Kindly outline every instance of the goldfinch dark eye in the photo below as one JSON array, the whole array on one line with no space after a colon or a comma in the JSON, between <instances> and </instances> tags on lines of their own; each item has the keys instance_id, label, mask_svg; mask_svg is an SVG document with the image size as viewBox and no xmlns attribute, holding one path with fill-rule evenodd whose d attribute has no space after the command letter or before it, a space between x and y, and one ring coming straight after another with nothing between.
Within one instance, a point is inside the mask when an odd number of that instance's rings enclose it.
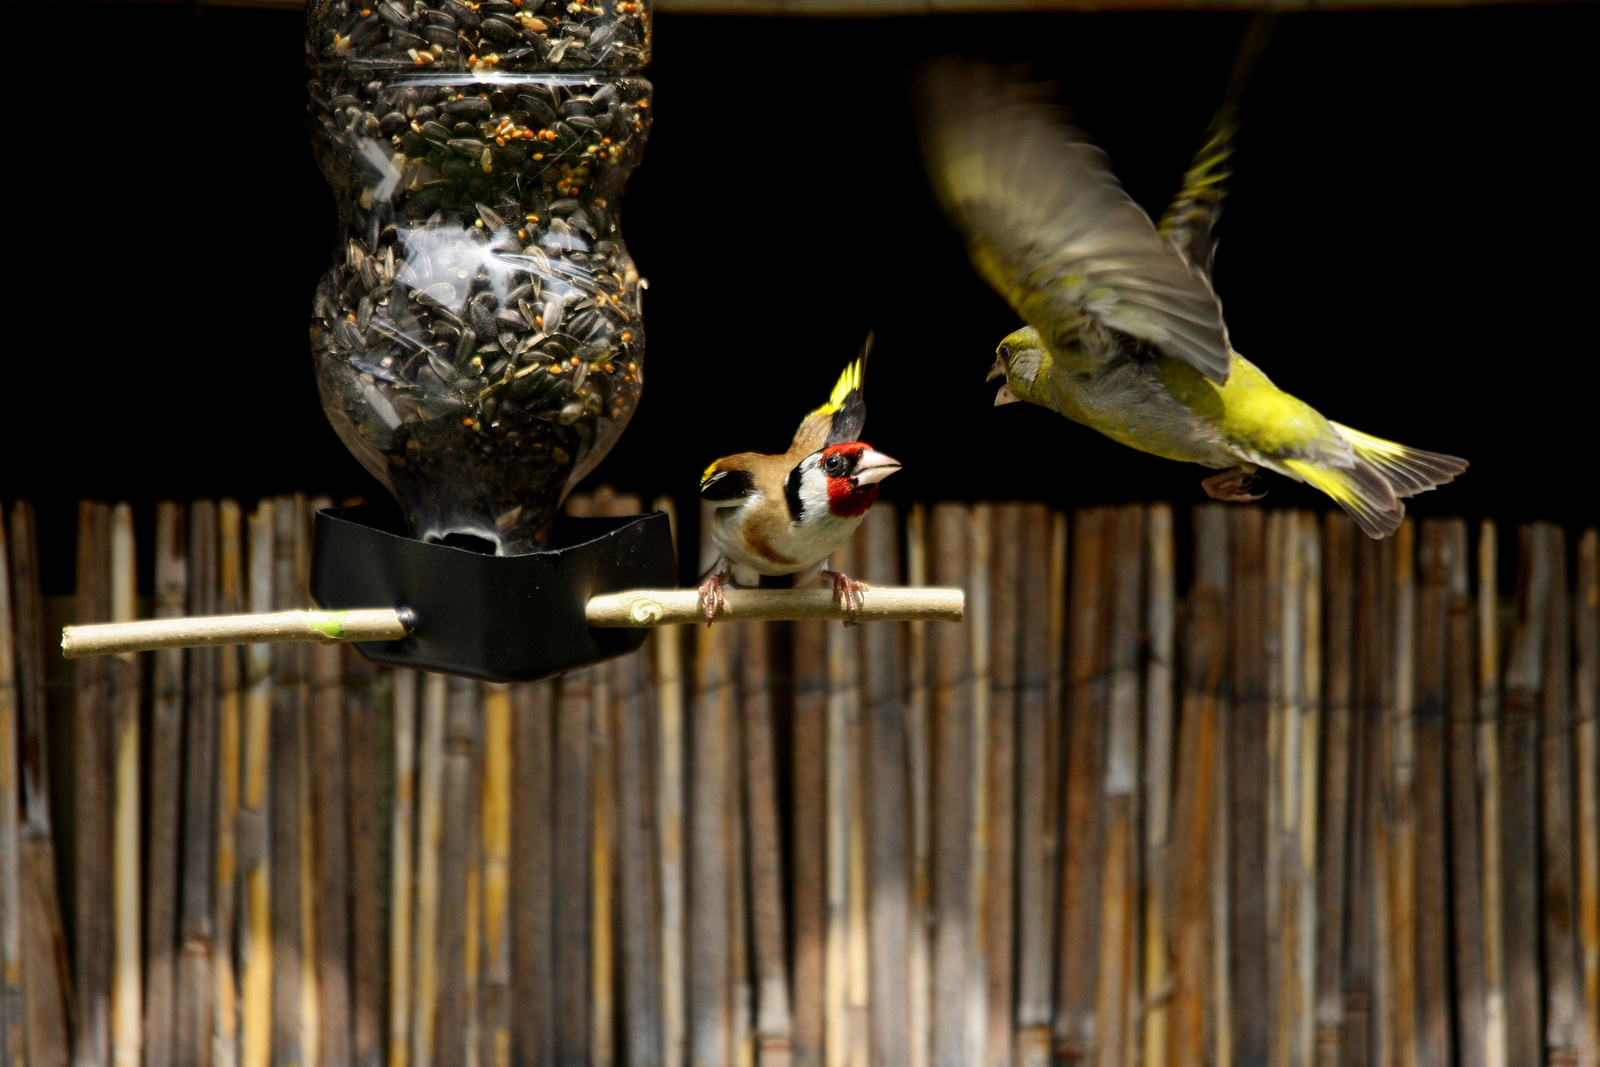
<instances>
[{"instance_id":1,"label":"goldfinch dark eye","mask_svg":"<svg viewBox=\"0 0 1600 1067\"><path fill-rule=\"evenodd\" d=\"M826 474L830 476L838 476L842 474L845 466L844 457L839 454L834 454L826 457L823 462L823 468Z\"/></svg>"},{"instance_id":2,"label":"goldfinch dark eye","mask_svg":"<svg viewBox=\"0 0 1600 1067\"><path fill-rule=\"evenodd\" d=\"M1004 343L999 349L997 354L1001 360L1009 361L1012 355L1012 349L1010 345Z\"/></svg>"}]
</instances>

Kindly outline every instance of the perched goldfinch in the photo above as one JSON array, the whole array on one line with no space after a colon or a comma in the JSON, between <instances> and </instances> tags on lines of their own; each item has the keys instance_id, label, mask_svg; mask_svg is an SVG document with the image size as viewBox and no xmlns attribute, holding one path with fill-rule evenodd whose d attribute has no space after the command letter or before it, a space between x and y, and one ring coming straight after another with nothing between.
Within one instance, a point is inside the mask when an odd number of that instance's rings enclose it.
<instances>
[{"instance_id":1,"label":"perched goldfinch","mask_svg":"<svg viewBox=\"0 0 1600 1067\"><path fill-rule=\"evenodd\" d=\"M1210 278L1213 226L1220 209L1234 125L1230 106L1219 117L1159 227L1119 186L1104 155L1031 89L1007 84L994 68L949 61L928 67L922 78L923 146L934 189L965 237L973 265L1028 325L1003 339L988 378L1004 377L995 405L1025 401L1049 408L1135 449L1223 471L1201 482L1210 497L1225 500L1255 500L1247 488L1260 467L1308 483L1334 499L1374 539L1394 533L1405 515L1402 499L1450 481L1468 466L1464 460L1400 446L1333 422L1275 386L1264 373L1233 350Z\"/></svg>"},{"instance_id":2,"label":"perched goldfinch","mask_svg":"<svg viewBox=\"0 0 1600 1067\"><path fill-rule=\"evenodd\" d=\"M701 605L709 624L722 608L725 584L758 585L760 576L795 575L796 588L820 575L833 581L835 600L850 613L849 626L859 609L862 584L842 573L824 569L831 554L852 535L876 499L880 482L900 468L900 464L859 439L865 415L861 375L873 340L869 335L859 357L844 370L827 403L805 416L785 454L774 455L746 452L715 460L701 478L701 497L714 505L710 533L719 557L700 585Z\"/></svg>"}]
</instances>

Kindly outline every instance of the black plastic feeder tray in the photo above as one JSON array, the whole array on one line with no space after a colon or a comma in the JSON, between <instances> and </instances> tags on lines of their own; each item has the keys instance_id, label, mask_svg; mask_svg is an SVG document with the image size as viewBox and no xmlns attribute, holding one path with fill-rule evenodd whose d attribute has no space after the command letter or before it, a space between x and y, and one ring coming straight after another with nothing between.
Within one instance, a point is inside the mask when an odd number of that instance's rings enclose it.
<instances>
[{"instance_id":1,"label":"black plastic feeder tray","mask_svg":"<svg viewBox=\"0 0 1600 1067\"><path fill-rule=\"evenodd\" d=\"M549 549L521 555L497 556L413 539L389 527L375 507L325 509L316 515L310 589L321 607L328 610L393 607L409 613L413 632L401 641L360 643L355 646L372 662L504 682L538 680L636 651L650 632L644 628L588 628L584 611L591 596L637 588L668 588L675 584L676 565L669 520L665 512L622 517L559 518L551 531Z\"/></svg>"}]
</instances>

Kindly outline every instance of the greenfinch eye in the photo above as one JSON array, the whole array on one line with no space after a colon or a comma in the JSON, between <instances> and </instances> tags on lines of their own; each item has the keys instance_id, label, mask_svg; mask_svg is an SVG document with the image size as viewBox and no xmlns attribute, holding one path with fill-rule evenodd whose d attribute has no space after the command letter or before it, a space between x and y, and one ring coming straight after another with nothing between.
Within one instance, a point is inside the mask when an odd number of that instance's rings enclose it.
<instances>
[{"instance_id":1,"label":"greenfinch eye","mask_svg":"<svg viewBox=\"0 0 1600 1067\"><path fill-rule=\"evenodd\" d=\"M1012 347L1008 344L1003 344L999 349L997 354L1001 360L1009 361L1012 355Z\"/></svg>"}]
</instances>

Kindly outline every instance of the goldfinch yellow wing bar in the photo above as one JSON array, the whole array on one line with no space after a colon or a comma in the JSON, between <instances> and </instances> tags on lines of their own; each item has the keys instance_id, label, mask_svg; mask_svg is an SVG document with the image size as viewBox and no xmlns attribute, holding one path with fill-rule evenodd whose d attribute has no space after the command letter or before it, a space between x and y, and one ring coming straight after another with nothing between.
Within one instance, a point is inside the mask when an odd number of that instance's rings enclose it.
<instances>
[{"instance_id":1,"label":"goldfinch yellow wing bar","mask_svg":"<svg viewBox=\"0 0 1600 1067\"><path fill-rule=\"evenodd\" d=\"M405 611L390 608L337 611L289 611L273 613L164 619L64 627L61 645L66 659L173 648L304 641L321 643L401 640L413 627ZM626 591L593 597L587 604L586 621L590 627L648 627L705 622L696 589ZM728 589L720 621L848 620L828 589L786 590ZM963 621L965 593L959 589L884 587L866 587L855 621Z\"/></svg>"}]
</instances>

